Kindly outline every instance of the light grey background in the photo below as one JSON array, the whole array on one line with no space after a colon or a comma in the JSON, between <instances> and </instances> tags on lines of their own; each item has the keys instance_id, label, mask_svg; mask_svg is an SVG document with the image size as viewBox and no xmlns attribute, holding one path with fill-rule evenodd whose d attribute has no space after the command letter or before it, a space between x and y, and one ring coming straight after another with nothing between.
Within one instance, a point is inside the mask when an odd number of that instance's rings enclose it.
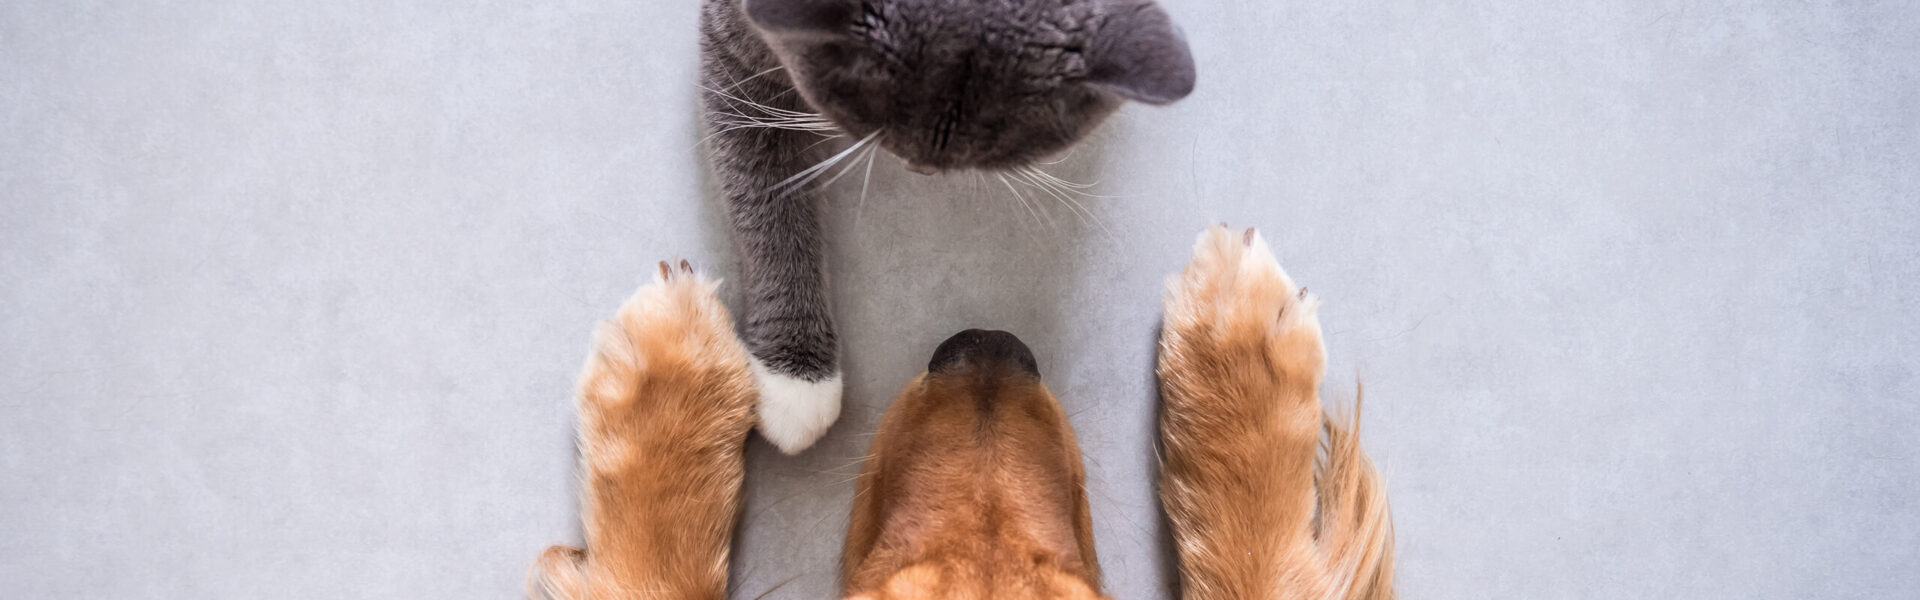
<instances>
[{"instance_id":1,"label":"light grey background","mask_svg":"<svg viewBox=\"0 0 1920 600\"><path fill-rule=\"evenodd\" d=\"M970 325L1010 329L1029 341L1077 427L1090 469L1098 544L1115 598L1165 598L1170 573L1153 492L1151 354L1163 277L1182 264L1193 235L1209 221L1262 226L1295 276L1321 296L1331 360L1327 398L1346 399L1365 380L1367 433L1396 503L1401 591L1409 598L1909 598L1920 585L1920 280L1920 4L1908 2L1251 2L1167 0L1201 66L1197 93L1172 108L1131 107L1053 171L1098 186L1085 215L1021 189L1045 214L1027 212L999 182L920 178L881 158L862 203L858 173L840 181L827 212L848 382L844 418L812 452L790 459L752 441L746 519L736 544L735 597L830 598L856 462L884 405L944 336ZM733 256L697 150L695 0L604 2L7 1L0 8L0 598L511 598L543 546L577 539L569 390L590 330L663 258L683 256L728 274Z\"/></svg>"}]
</instances>

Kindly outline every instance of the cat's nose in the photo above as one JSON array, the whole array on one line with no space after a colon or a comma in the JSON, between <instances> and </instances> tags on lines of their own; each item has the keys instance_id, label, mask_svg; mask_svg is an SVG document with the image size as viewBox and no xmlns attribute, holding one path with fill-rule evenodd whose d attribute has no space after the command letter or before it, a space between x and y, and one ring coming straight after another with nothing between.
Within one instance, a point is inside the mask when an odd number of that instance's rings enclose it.
<instances>
[{"instance_id":1,"label":"cat's nose","mask_svg":"<svg viewBox=\"0 0 1920 600\"><path fill-rule=\"evenodd\" d=\"M904 166L909 171L923 175L934 175L938 173L939 169L929 166L907 161Z\"/></svg>"}]
</instances>

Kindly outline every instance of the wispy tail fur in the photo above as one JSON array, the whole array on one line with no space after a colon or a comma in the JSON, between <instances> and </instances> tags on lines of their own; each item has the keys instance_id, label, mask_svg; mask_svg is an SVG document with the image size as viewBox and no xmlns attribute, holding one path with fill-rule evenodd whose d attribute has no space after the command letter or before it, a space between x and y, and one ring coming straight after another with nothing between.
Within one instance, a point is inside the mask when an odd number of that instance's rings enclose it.
<instances>
[{"instance_id":1,"label":"wispy tail fur","mask_svg":"<svg viewBox=\"0 0 1920 600\"><path fill-rule=\"evenodd\" d=\"M1324 419L1321 452L1316 456L1315 479L1318 492L1318 513L1316 537L1326 558L1327 600L1389 600L1393 599L1393 537L1391 516L1384 482L1361 446L1359 432L1361 402L1357 398L1353 415L1346 420L1329 416Z\"/></svg>"},{"instance_id":2,"label":"wispy tail fur","mask_svg":"<svg viewBox=\"0 0 1920 600\"><path fill-rule=\"evenodd\" d=\"M580 600L584 598L587 584L583 570L585 552L580 549L562 546L552 546L540 555L529 572L525 584L528 597L533 600Z\"/></svg>"}]
</instances>

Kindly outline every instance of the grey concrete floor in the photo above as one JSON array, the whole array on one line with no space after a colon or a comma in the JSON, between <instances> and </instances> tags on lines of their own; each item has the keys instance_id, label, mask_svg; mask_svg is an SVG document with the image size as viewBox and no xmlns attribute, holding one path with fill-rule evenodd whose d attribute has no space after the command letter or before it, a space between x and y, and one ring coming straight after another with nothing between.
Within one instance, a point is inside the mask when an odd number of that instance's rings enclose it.
<instances>
[{"instance_id":1,"label":"grey concrete floor","mask_svg":"<svg viewBox=\"0 0 1920 600\"><path fill-rule=\"evenodd\" d=\"M1163 277L1181 265L1193 234L1209 221L1262 226L1295 276L1324 298L1332 400L1348 399L1365 380L1365 428L1396 503L1401 591L1409 598L1912 598L1920 578L1920 140L1920 4L1908 2L1167 2L1201 65L1198 92L1173 108L1131 107L1054 170L1098 186L1083 215L1046 198L1032 214L996 182L920 178L881 158L863 203L856 176L842 180L830 204L831 260L849 380L844 418L812 452L791 459L754 440L732 595L745 598L829 598L857 460L884 405L942 338L966 326L1009 328L1029 341L1077 427L1090 471L1099 549L1116 599L1166 598L1171 571L1153 492L1151 355ZM590 331L663 258L683 256L728 274L733 256L696 144L695 2L100 2L13 0L0 6L0 598L511 598L541 547L577 539L570 388Z\"/></svg>"}]
</instances>

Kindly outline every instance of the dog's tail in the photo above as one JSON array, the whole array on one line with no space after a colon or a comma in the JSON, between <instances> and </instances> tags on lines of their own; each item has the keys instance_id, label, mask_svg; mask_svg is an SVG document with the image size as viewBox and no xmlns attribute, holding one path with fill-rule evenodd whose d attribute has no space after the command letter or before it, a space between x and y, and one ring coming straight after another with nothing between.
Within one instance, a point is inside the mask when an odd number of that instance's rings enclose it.
<instances>
[{"instance_id":1,"label":"dog's tail","mask_svg":"<svg viewBox=\"0 0 1920 600\"><path fill-rule=\"evenodd\" d=\"M1316 481L1319 496L1317 538L1326 561L1328 583L1326 600L1392 600L1395 595L1393 589L1393 531L1384 482L1363 450L1359 441L1360 400L1356 398L1353 416L1345 421L1329 416L1323 420L1323 445L1316 461Z\"/></svg>"},{"instance_id":2,"label":"dog's tail","mask_svg":"<svg viewBox=\"0 0 1920 600\"><path fill-rule=\"evenodd\" d=\"M584 571L585 552L579 549L565 546L552 546L542 553L529 571L525 585L529 600L578 600L586 597L586 583Z\"/></svg>"}]
</instances>

